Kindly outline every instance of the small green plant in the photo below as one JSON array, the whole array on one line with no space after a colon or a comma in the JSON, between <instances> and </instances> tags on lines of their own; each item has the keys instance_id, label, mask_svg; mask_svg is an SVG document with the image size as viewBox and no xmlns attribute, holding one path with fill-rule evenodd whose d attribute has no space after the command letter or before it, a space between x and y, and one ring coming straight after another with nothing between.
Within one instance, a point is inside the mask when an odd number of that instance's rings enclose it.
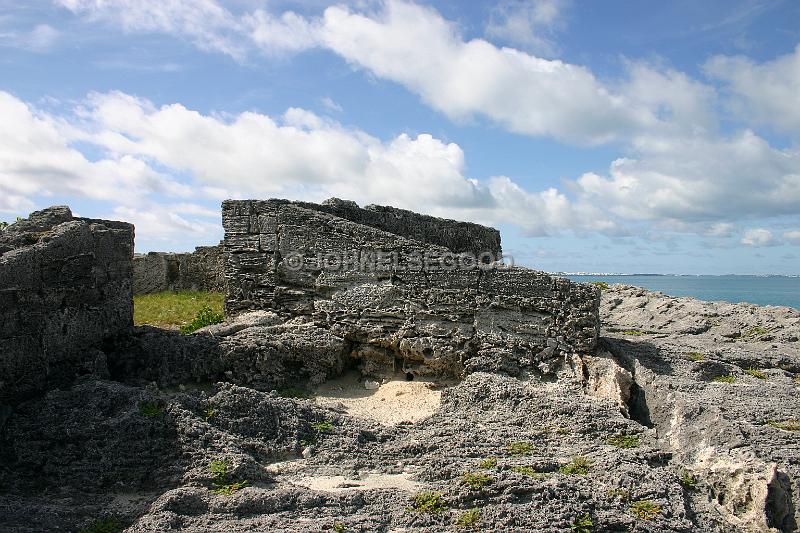
<instances>
[{"instance_id":1,"label":"small green plant","mask_svg":"<svg viewBox=\"0 0 800 533\"><path fill-rule=\"evenodd\" d=\"M768 333L768 331L766 328L759 326L754 326L747 329L742 332L739 339L746 339L744 340L753 339L762 336Z\"/></svg>"},{"instance_id":2,"label":"small green plant","mask_svg":"<svg viewBox=\"0 0 800 533\"><path fill-rule=\"evenodd\" d=\"M605 290L609 288L609 284L607 282L601 281L594 281L589 283L597 287L602 290Z\"/></svg>"},{"instance_id":3,"label":"small green plant","mask_svg":"<svg viewBox=\"0 0 800 533\"><path fill-rule=\"evenodd\" d=\"M623 335L630 336L640 336L645 335L645 333L639 330L626 330L622 332Z\"/></svg>"},{"instance_id":4,"label":"small green plant","mask_svg":"<svg viewBox=\"0 0 800 533\"><path fill-rule=\"evenodd\" d=\"M9 225L8 223L4 221L0 221L0 231L4 231Z\"/></svg>"},{"instance_id":5,"label":"small green plant","mask_svg":"<svg viewBox=\"0 0 800 533\"><path fill-rule=\"evenodd\" d=\"M139 412L143 417L153 418L162 416L165 412L163 407L156 401L144 401L139 403Z\"/></svg>"},{"instance_id":6,"label":"small green plant","mask_svg":"<svg viewBox=\"0 0 800 533\"><path fill-rule=\"evenodd\" d=\"M630 508L633 513L642 520L650 521L656 518L661 512L662 508L654 502L650 500L639 500L631 503Z\"/></svg>"},{"instance_id":7,"label":"small green plant","mask_svg":"<svg viewBox=\"0 0 800 533\"><path fill-rule=\"evenodd\" d=\"M80 530L79 533L118 533L124 530L124 525L117 519L113 517L107 517L95 520L91 525Z\"/></svg>"},{"instance_id":8,"label":"small green plant","mask_svg":"<svg viewBox=\"0 0 800 533\"><path fill-rule=\"evenodd\" d=\"M312 427L316 430L321 433L327 433L333 431L334 427L333 423L329 421L313 424Z\"/></svg>"},{"instance_id":9,"label":"small green plant","mask_svg":"<svg viewBox=\"0 0 800 533\"><path fill-rule=\"evenodd\" d=\"M469 486L469 487L473 489L478 490L491 483L495 480L493 478L482 472L467 472L462 475L462 482Z\"/></svg>"},{"instance_id":10,"label":"small green plant","mask_svg":"<svg viewBox=\"0 0 800 533\"><path fill-rule=\"evenodd\" d=\"M584 475L588 473L592 465L591 461L585 457L580 456L576 456L568 463L559 468L560 473L568 475Z\"/></svg>"},{"instance_id":11,"label":"small green plant","mask_svg":"<svg viewBox=\"0 0 800 533\"><path fill-rule=\"evenodd\" d=\"M694 351L696 352L688 352L684 354L686 358L687 359L696 362L704 361L706 356L702 353L698 352Z\"/></svg>"},{"instance_id":12,"label":"small green plant","mask_svg":"<svg viewBox=\"0 0 800 533\"><path fill-rule=\"evenodd\" d=\"M513 442L508 446L508 450L511 455L520 456L525 455L529 455L533 452L533 447L531 443L527 442Z\"/></svg>"},{"instance_id":13,"label":"small green plant","mask_svg":"<svg viewBox=\"0 0 800 533\"><path fill-rule=\"evenodd\" d=\"M211 407L210 407L205 410L204 415L204 419L207 423L208 422L214 418L215 418L217 414L217 410Z\"/></svg>"},{"instance_id":14,"label":"small green plant","mask_svg":"<svg viewBox=\"0 0 800 533\"><path fill-rule=\"evenodd\" d=\"M594 524L593 523L589 514L587 513L575 517L571 525L571 529L577 533L591 533Z\"/></svg>"},{"instance_id":15,"label":"small green plant","mask_svg":"<svg viewBox=\"0 0 800 533\"><path fill-rule=\"evenodd\" d=\"M479 521L481 516L481 511L477 508L472 508L460 514L456 522L456 526L463 528L473 528L477 525Z\"/></svg>"},{"instance_id":16,"label":"small green plant","mask_svg":"<svg viewBox=\"0 0 800 533\"><path fill-rule=\"evenodd\" d=\"M227 460L214 460L209 465L209 471L212 475L213 479L211 493L219 495L229 496L245 487L249 483L245 480L237 481L230 479L229 464Z\"/></svg>"},{"instance_id":17,"label":"small green plant","mask_svg":"<svg viewBox=\"0 0 800 533\"><path fill-rule=\"evenodd\" d=\"M442 492L429 492L420 492L414 496L414 507L409 510L419 513L424 513L437 514L442 512L447 509L447 505L443 498Z\"/></svg>"},{"instance_id":18,"label":"small green plant","mask_svg":"<svg viewBox=\"0 0 800 533\"><path fill-rule=\"evenodd\" d=\"M692 491L697 490L698 479L687 470L685 468L681 473L679 480L680 484L686 489Z\"/></svg>"},{"instance_id":19,"label":"small green plant","mask_svg":"<svg viewBox=\"0 0 800 533\"><path fill-rule=\"evenodd\" d=\"M479 463L479 468L486 470L493 468L497 466L498 462L496 458L487 458Z\"/></svg>"},{"instance_id":20,"label":"small green plant","mask_svg":"<svg viewBox=\"0 0 800 533\"><path fill-rule=\"evenodd\" d=\"M516 466L511 469L514 473L522 474L530 476L534 476L538 473L532 467L528 466Z\"/></svg>"},{"instance_id":21,"label":"small green plant","mask_svg":"<svg viewBox=\"0 0 800 533\"><path fill-rule=\"evenodd\" d=\"M617 435L609 437L605 440L606 443L617 447L623 449L637 448L640 444L640 439L639 435Z\"/></svg>"},{"instance_id":22,"label":"small green plant","mask_svg":"<svg viewBox=\"0 0 800 533\"><path fill-rule=\"evenodd\" d=\"M334 532L339 533L343 533L347 530L346 525L340 522L337 522L333 524L332 528Z\"/></svg>"},{"instance_id":23,"label":"small green plant","mask_svg":"<svg viewBox=\"0 0 800 533\"><path fill-rule=\"evenodd\" d=\"M183 334L189 334L199 329L209 325L217 324L223 322L224 318L223 314L214 311L208 305L204 305L200 310L195 318L191 322L180 327L180 332Z\"/></svg>"},{"instance_id":24,"label":"small green plant","mask_svg":"<svg viewBox=\"0 0 800 533\"><path fill-rule=\"evenodd\" d=\"M618 488L608 489L608 496L613 499L617 499L621 501L626 502L630 500L630 491L626 489Z\"/></svg>"},{"instance_id":25,"label":"small green plant","mask_svg":"<svg viewBox=\"0 0 800 533\"><path fill-rule=\"evenodd\" d=\"M729 375L724 375L715 377L713 380L714 382L731 384L735 382L736 380L736 376L732 374L727 374Z\"/></svg>"},{"instance_id":26,"label":"small green plant","mask_svg":"<svg viewBox=\"0 0 800 533\"><path fill-rule=\"evenodd\" d=\"M746 373L755 378L763 380L767 379L767 374L762 371L752 367L745 370Z\"/></svg>"},{"instance_id":27,"label":"small green plant","mask_svg":"<svg viewBox=\"0 0 800 533\"><path fill-rule=\"evenodd\" d=\"M787 420L782 422L770 421L769 420L768 425L777 429L788 431L800 431L800 421L796 420Z\"/></svg>"}]
</instances>

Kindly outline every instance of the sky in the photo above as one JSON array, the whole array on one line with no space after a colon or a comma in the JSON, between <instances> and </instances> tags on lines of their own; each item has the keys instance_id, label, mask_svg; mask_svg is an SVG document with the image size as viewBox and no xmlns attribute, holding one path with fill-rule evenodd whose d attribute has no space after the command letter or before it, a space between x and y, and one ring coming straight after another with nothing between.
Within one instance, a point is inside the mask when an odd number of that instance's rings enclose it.
<instances>
[{"instance_id":1,"label":"sky","mask_svg":"<svg viewBox=\"0 0 800 533\"><path fill-rule=\"evenodd\" d=\"M553 272L800 274L800 1L676 0L672 2L533 0L407 2L403 0L337 2L272 0L0 0L0 220L10 221L51 204L68 204L77 215L134 222L137 251L185 251L221 240L220 202L227 198L283 198L320 201L333 196L367 204L391 205L429 214L490 225L501 229L504 250L516 264Z\"/></svg>"}]
</instances>

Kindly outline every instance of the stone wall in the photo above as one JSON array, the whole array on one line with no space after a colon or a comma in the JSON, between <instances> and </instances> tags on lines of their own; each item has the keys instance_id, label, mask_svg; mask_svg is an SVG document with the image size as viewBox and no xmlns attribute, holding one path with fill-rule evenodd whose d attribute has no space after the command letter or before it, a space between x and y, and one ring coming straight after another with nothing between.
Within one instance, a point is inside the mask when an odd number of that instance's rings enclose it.
<instances>
[{"instance_id":1,"label":"stone wall","mask_svg":"<svg viewBox=\"0 0 800 533\"><path fill-rule=\"evenodd\" d=\"M457 251L463 251L467 236L438 242L452 242L453 249L404 236L419 235L434 240L436 233L432 217L423 220L427 229L415 228L409 214L401 235L328 213L330 207L279 200L260 201L227 201L223 203L227 284L226 311L229 316L253 309L271 310L286 318L301 317L345 340L350 363L359 365L363 373L378 375L400 370L413 375L436 374L460 375L475 370L501 370L515 375L527 367L549 372L568 354L594 352L597 343L599 290L525 268L489 268L484 265L452 269ZM475 243L497 231L477 226ZM495 246L499 251L499 238L484 241ZM452 221L443 221L443 236ZM474 245L470 252L481 253Z\"/></svg>"},{"instance_id":2,"label":"stone wall","mask_svg":"<svg viewBox=\"0 0 800 533\"><path fill-rule=\"evenodd\" d=\"M126 223L73 217L68 207L61 206L38 211L0 232L0 404L13 402L71 382L78 374L107 374L104 354L98 350L104 340L129 330L133 325L132 288L131 283L134 227Z\"/></svg>"},{"instance_id":3,"label":"stone wall","mask_svg":"<svg viewBox=\"0 0 800 533\"><path fill-rule=\"evenodd\" d=\"M198 290L218 292L224 292L225 288L224 275L224 264L221 245L197 247L193 253L178 253L152 252L145 254L138 254L134 256L133 270L133 294L145 294L170 290Z\"/></svg>"}]
</instances>

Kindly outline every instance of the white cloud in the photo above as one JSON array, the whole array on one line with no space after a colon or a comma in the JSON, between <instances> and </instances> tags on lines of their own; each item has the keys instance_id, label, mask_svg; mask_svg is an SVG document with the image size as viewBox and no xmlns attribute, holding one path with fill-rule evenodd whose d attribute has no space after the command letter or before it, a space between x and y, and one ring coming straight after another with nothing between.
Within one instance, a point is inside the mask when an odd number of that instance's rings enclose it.
<instances>
[{"instance_id":1,"label":"white cloud","mask_svg":"<svg viewBox=\"0 0 800 533\"><path fill-rule=\"evenodd\" d=\"M706 232L706 236L707 235L711 237L726 238L731 236L735 227L734 223L721 222L713 224Z\"/></svg>"},{"instance_id":2,"label":"white cloud","mask_svg":"<svg viewBox=\"0 0 800 533\"><path fill-rule=\"evenodd\" d=\"M60 37L60 32L48 24L39 24L29 31L0 31L0 46L8 46L36 52L45 52L51 49Z\"/></svg>"},{"instance_id":3,"label":"white cloud","mask_svg":"<svg viewBox=\"0 0 800 533\"><path fill-rule=\"evenodd\" d=\"M553 34L562 27L561 23L564 11L571 4L571 0L506 0L499 3L492 9L486 31L487 36L498 38L544 56L552 56L556 54L557 47L553 39Z\"/></svg>"},{"instance_id":4,"label":"white cloud","mask_svg":"<svg viewBox=\"0 0 800 533\"><path fill-rule=\"evenodd\" d=\"M343 112L342 106L327 96L326 96L321 99L322 105L327 109L331 111L339 113Z\"/></svg>"},{"instance_id":5,"label":"white cloud","mask_svg":"<svg viewBox=\"0 0 800 533\"><path fill-rule=\"evenodd\" d=\"M762 124L772 125L781 130L795 132L800 131L800 44L793 52L763 63L759 64L745 57L714 56L703 67L708 74L729 84L729 90L732 96L731 106L740 117Z\"/></svg>"},{"instance_id":6,"label":"white cloud","mask_svg":"<svg viewBox=\"0 0 800 533\"><path fill-rule=\"evenodd\" d=\"M788 241L796 245L800 245L800 230L795 230L791 231L783 232L783 237Z\"/></svg>"},{"instance_id":7,"label":"white cloud","mask_svg":"<svg viewBox=\"0 0 800 533\"><path fill-rule=\"evenodd\" d=\"M760 228L753 228L745 231L740 242L745 245L758 247L769 246L773 246L779 244L779 243L768 229Z\"/></svg>"}]
</instances>

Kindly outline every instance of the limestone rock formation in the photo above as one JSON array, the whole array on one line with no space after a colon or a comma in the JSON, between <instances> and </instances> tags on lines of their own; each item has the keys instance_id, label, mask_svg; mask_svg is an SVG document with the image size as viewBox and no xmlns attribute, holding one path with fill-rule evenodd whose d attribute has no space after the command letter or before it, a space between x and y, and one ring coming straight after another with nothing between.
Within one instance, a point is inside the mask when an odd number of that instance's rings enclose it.
<instances>
[{"instance_id":1,"label":"limestone rock formation","mask_svg":"<svg viewBox=\"0 0 800 533\"><path fill-rule=\"evenodd\" d=\"M59 206L32 213L27 219L16 222L0 233L0 405L44 392L49 388L69 384L78 374L106 374L104 354L98 350L106 339L125 333L132 327L131 270L134 231L131 224L73 217L68 207Z\"/></svg>"},{"instance_id":2,"label":"limestone rock formation","mask_svg":"<svg viewBox=\"0 0 800 533\"><path fill-rule=\"evenodd\" d=\"M152 252L145 254L135 254L133 265L133 294L146 294L165 291L194 290L221 292L225 291L224 270L224 260L221 245L196 247L192 253L176 253Z\"/></svg>"}]
</instances>

